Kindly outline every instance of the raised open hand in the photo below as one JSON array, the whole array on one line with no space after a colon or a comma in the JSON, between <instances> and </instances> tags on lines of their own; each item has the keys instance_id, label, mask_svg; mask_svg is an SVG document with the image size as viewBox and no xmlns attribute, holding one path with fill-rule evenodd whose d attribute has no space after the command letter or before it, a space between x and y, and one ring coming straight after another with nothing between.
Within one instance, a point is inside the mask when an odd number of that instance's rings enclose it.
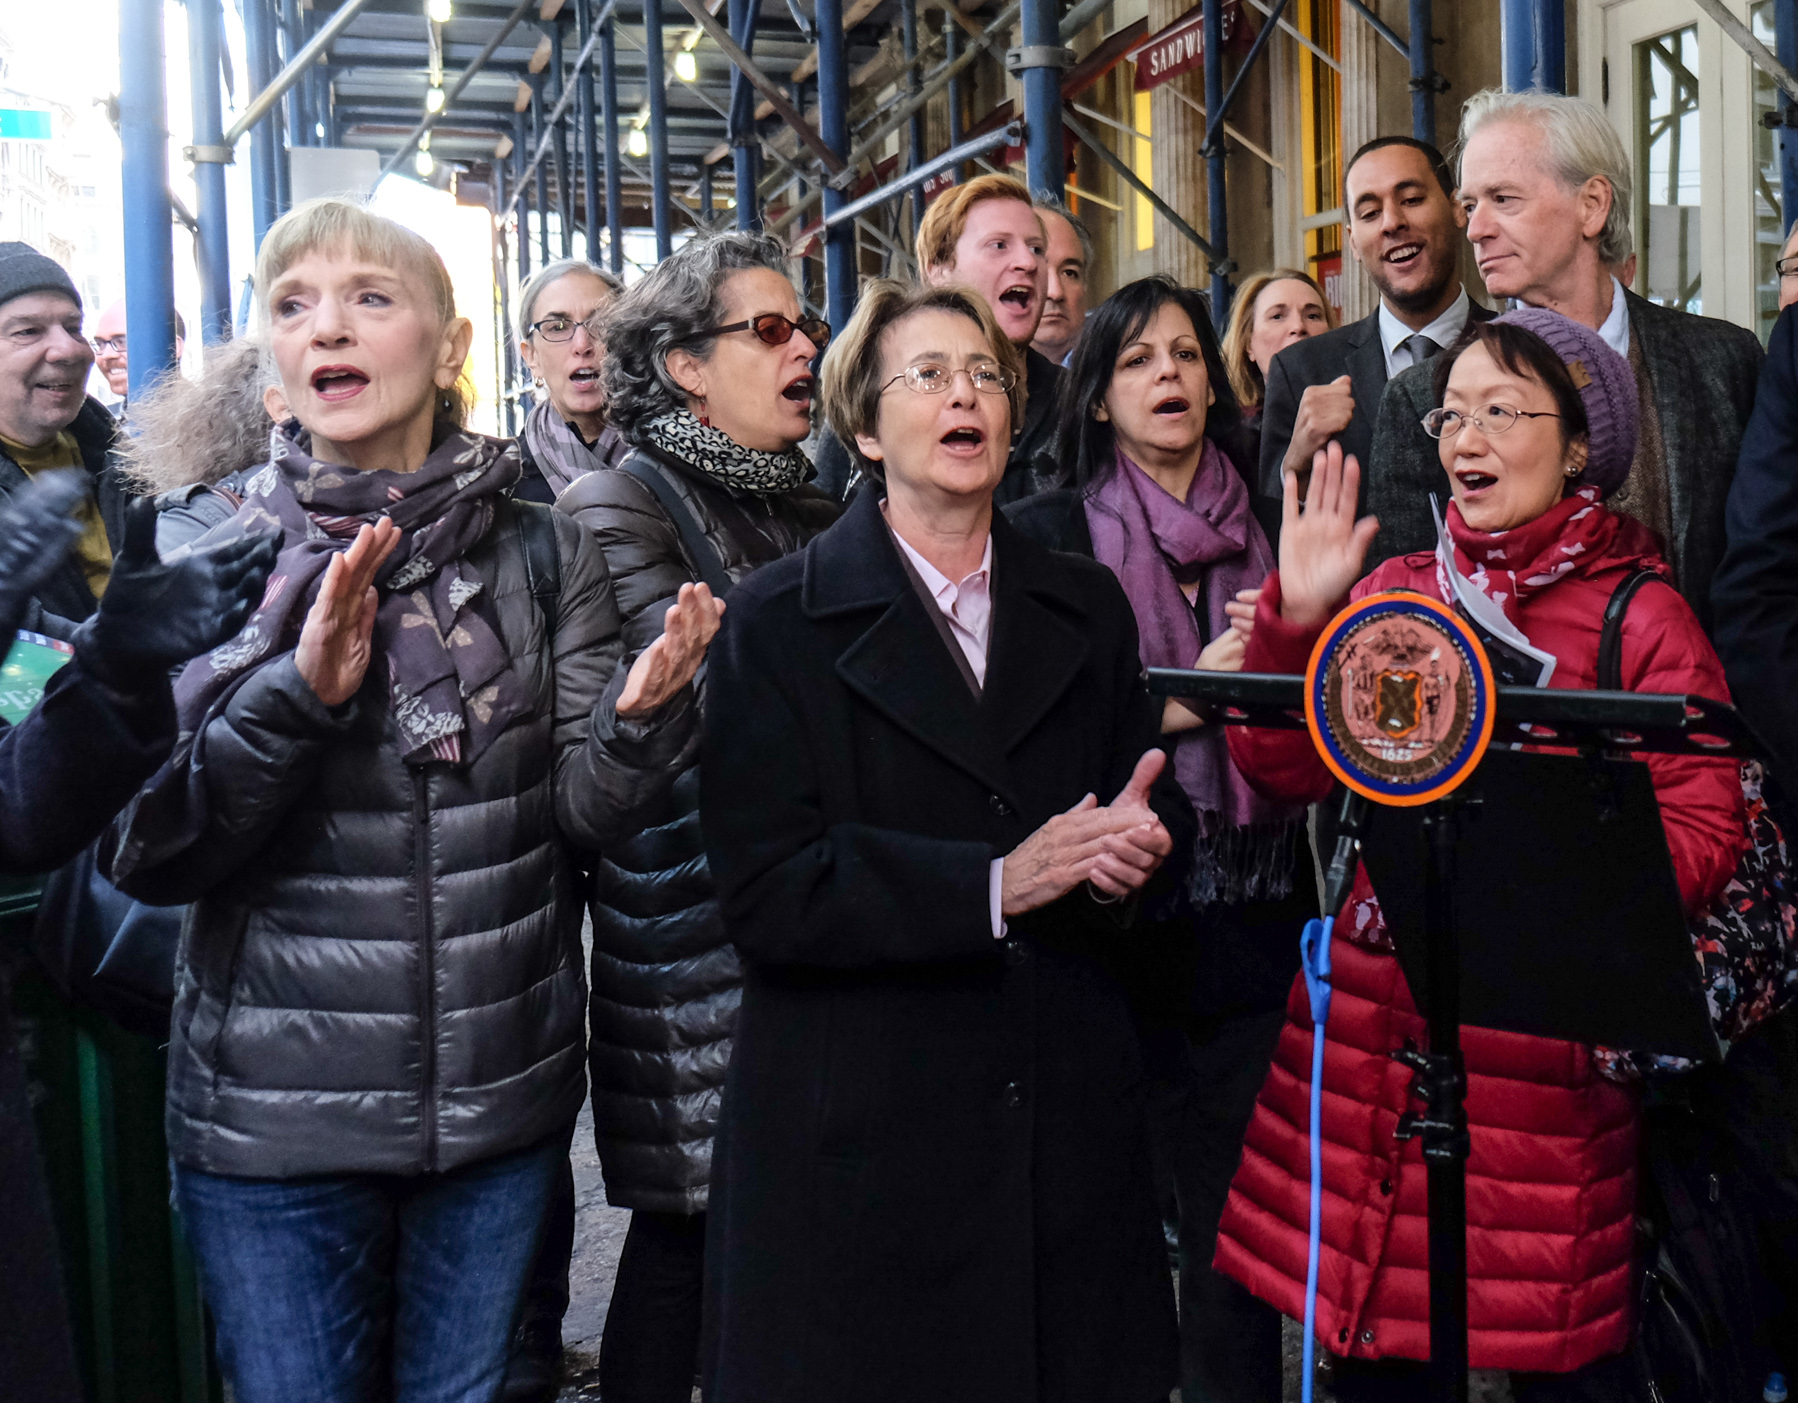
<instances>
[{"instance_id":1,"label":"raised open hand","mask_svg":"<svg viewBox=\"0 0 1798 1403\"><path fill-rule=\"evenodd\" d=\"M375 524L361 527L348 549L332 558L326 569L317 596L307 614L295 654L295 664L302 677L326 706L337 706L348 700L360 687L371 656L371 640L379 599L373 583L379 568L399 543L401 531L389 518L383 518Z\"/></svg>"},{"instance_id":2,"label":"raised open hand","mask_svg":"<svg viewBox=\"0 0 1798 1403\"><path fill-rule=\"evenodd\" d=\"M0 516L0 657L6 650L24 620L31 599L59 566L83 527L74 514L88 491L81 475L73 470L41 473L18 492Z\"/></svg>"},{"instance_id":3,"label":"raised open hand","mask_svg":"<svg viewBox=\"0 0 1798 1403\"><path fill-rule=\"evenodd\" d=\"M77 648L104 671L115 674L168 670L235 637L260 599L280 547L277 532L241 537L161 561L155 543L157 512L153 500L139 497L127 510L125 536L98 609L77 634Z\"/></svg>"},{"instance_id":4,"label":"raised open hand","mask_svg":"<svg viewBox=\"0 0 1798 1403\"><path fill-rule=\"evenodd\" d=\"M706 584L682 584L675 603L667 609L663 634L641 653L632 666L616 706L617 714L624 719L638 719L655 713L693 679L718 628L726 603L714 597Z\"/></svg>"},{"instance_id":5,"label":"raised open hand","mask_svg":"<svg viewBox=\"0 0 1798 1403\"><path fill-rule=\"evenodd\" d=\"M1361 573L1366 553L1379 529L1377 517L1355 518L1360 476L1358 461L1351 455L1344 457L1340 444L1332 441L1315 455L1308 491L1301 507L1297 481L1292 475L1285 476L1282 526L1279 553L1282 618L1299 627L1315 627L1325 622L1345 600Z\"/></svg>"}]
</instances>

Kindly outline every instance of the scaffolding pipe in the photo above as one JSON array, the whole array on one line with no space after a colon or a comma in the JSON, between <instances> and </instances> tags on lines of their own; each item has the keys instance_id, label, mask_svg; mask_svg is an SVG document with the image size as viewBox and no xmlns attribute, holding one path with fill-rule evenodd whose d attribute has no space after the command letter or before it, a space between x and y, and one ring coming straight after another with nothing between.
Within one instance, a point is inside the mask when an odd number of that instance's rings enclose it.
<instances>
[{"instance_id":1,"label":"scaffolding pipe","mask_svg":"<svg viewBox=\"0 0 1798 1403\"><path fill-rule=\"evenodd\" d=\"M608 235L608 266L615 275L623 274L622 175L620 160L615 23L612 13L613 6L609 0L605 14L598 24L600 44L602 123L606 157L606 212Z\"/></svg>"},{"instance_id":2,"label":"scaffolding pipe","mask_svg":"<svg viewBox=\"0 0 1798 1403\"><path fill-rule=\"evenodd\" d=\"M1436 145L1435 96L1442 81L1433 68L1433 20L1431 0L1410 0L1409 86L1412 100L1413 137L1432 145Z\"/></svg>"},{"instance_id":3,"label":"scaffolding pipe","mask_svg":"<svg viewBox=\"0 0 1798 1403\"><path fill-rule=\"evenodd\" d=\"M830 230L851 222L884 204L909 193L944 171L1000 147L1024 143L1028 139L1025 125L1014 121L1006 126L972 139L944 152L885 185L881 185L839 208L824 218L823 229Z\"/></svg>"},{"instance_id":4,"label":"scaffolding pipe","mask_svg":"<svg viewBox=\"0 0 1798 1403\"><path fill-rule=\"evenodd\" d=\"M666 55L662 25L661 0L643 0L644 46L647 52L645 79L648 90L652 217L657 261L665 259L672 253L672 218L666 104Z\"/></svg>"},{"instance_id":5,"label":"scaffolding pipe","mask_svg":"<svg viewBox=\"0 0 1798 1403\"><path fill-rule=\"evenodd\" d=\"M1794 101L1798 101L1798 75L1794 74L1791 60L1775 56L1753 35L1752 31L1719 0L1695 0L1699 6L1749 58L1752 64L1764 72Z\"/></svg>"},{"instance_id":6,"label":"scaffolding pipe","mask_svg":"<svg viewBox=\"0 0 1798 1403\"><path fill-rule=\"evenodd\" d=\"M168 184L166 99L162 0L121 0L119 128L122 153L122 197L125 259L128 360L128 398L135 398L174 366L174 299L172 213Z\"/></svg>"},{"instance_id":7,"label":"scaffolding pipe","mask_svg":"<svg viewBox=\"0 0 1798 1403\"><path fill-rule=\"evenodd\" d=\"M1006 67L1020 77L1027 133L1026 158L1026 182L1034 196L1063 200L1066 182L1065 146L1061 122L1061 72L1073 64L1074 53L1060 44L1058 0L1022 0L1022 46L1008 53Z\"/></svg>"},{"instance_id":8,"label":"scaffolding pipe","mask_svg":"<svg viewBox=\"0 0 1798 1403\"><path fill-rule=\"evenodd\" d=\"M517 261L519 282L522 287L530 276L530 240L528 183L525 176L525 152L527 148L526 114L516 109L513 114L514 132L513 153L513 203L517 208Z\"/></svg>"},{"instance_id":9,"label":"scaffolding pipe","mask_svg":"<svg viewBox=\"0 0 1798 1403\"><path fill-rule=\"evenodd\" d=\"M537 0L520 0L493 37L447 91L443 107L436 113L427 115L413 130L397 150L384 164L376 183L393 173L444 116L450 112L471 80L480 73L530 9L536 5ZM607 12L615 1L608 0Z\"/></svg>"},{"instance_id":10,"label":"scaffolding pipe","mask_svg":"<svg viewBox=\"0 0 1798 1403\"><path fill-rule=\"evenodd\" d=\"M918 70L919 44L917 0L900 0L900 10L902 50L905 61L905 85L908 96L914 100L922 85ZM921 111L909 120L907 163L907 171L915 171L925 160L926 145L923 115ZM921 196L911 202L910 232L914 242L923 212Z\"/></svg>"},{"instance_id":11,"label":"scaffolding pipe","mask_svg":"<svg viewBox=\"0 0 1798 1403\"><path fill-rule=\"evenodd\" d=\"M264 122L244 130L252 131L251 158L252 210L255 247L259 250L267 229L280 215L276 182L277 136L272 122ZM265 34L269 19L265 0L243 0L247 78L249 87L266 93L274 81ZM241 120L220 140L218 152L210 154L196 147L196 159L228 160L232 154L231 132L243 125Z\"/></svg>"},{"instance_id":12,"label":"scaffolding pipe","mask_svg":"<svg viewBox=\"0 0 1798 1403\"><path fill-rule=\"evenodd\" d=\"M815 19L818 35L817 78L821 135L826 145L840 156L848 147L848 90L847 55L843 29L842 0L816 0ZM829 225L830 218L847 204L844 192L828 179L823 186L824 215L829 227L825 242L826 318L834 329L846 326L853 312L858 293L857 247L854 225L847 222Z\"/></svg>"},{"instance_id":13,"label":"scaffolding pipe","mask_svg":"<svg viewBox=\"0 0 1798 1403\"><path fill-rule=\"evenodd\" d=\"M231 339L231 310L226 185L223 165L215 161L194 161L194 179L196 184L202 344L211 346ZM187 0L192 127L196 146L220 146L222 137L221 48L222 13L220 0Z\"/></svg>"},{"instance_id":14,"label":"scaffolding pipe","mask_svg":"<svg viewBox=\"0 0 1798 1403\"><path fill-rule=\"evenodd\" d=\"M1789 234L1798 216L1798 104L1788 92L1777 114L1783 121L1777 132L1781 195L1782 233ZM1798 0L1775 0L1774 13L1776 57L1788 69L1798 66Z\"/></svg>"},{"instance_id":15,"label":"scaffolding pipe","mask_svg":"<svg viewBox=\"0 0 1798 1403\"><path fill-rule=\"evenodd\" d=\"M539 266L546 266L552 259L550 247L549 216L551 207L548 191L548 170L543 160L543 145L549 138L543 103L543 81L541 75L534 75L530 81L531 95L529 109L531 134L536 153L531 163L531 169L535 175L535 193L539 224Z\"/></svg>"},{"instance_id":16,"label":"scaffolding pipe","mask_svg":"<svg viewBox=\"0 0 1798 1403\"><path fill-rule=\"evenodd\" d=\"M1540 90L1565 93L1565 18L1563 0L1501 0L1502 62L1503 86L1508 91Z\"/></svg>"},{"instance_id":17,"label":"scaffolding pipe","mask_svg":"<svg viewBox=\"0 0 1798 1403\"><path fill-rule=\"evenodd\" d=\"M584 230L587 260L595 264L599 263L600 231L599 154L593 69L591 61L577 64L575 77L578 99L578 120L582 158ZM583 56L593 49L592 0L577 0L577 35Z\"/></svg>"},{"instance_id":18,"label":"scaffolding pipe","mask_svg":"<svg viewBox=\"0 0 1798 1403\"><path fill-rule=\"evenodd\" d=\"M1349 5L1376 33L1383 40L1398 53L1408 57L1410 53L1410 45L1377 15L1372 8L1363 0L1348 0Z\"/></svg>"},{"instance_id":19,"label":"scaffolding pipe","mask_svg":"<svg viewBox=\"0 0 1798 1403\"><path fill-rule=\"evenodd\" d=\"M1148 200L1151 205L1173 228L1196 246L1215 264L1222 261L1220 255L1205 237L1201 235L1175 211L1138 176L1122 158L1064 108L1063 125L1103 161L1137 194Z\"/></svg>"},{"instance_id":20,"label":"scaffolding pipe","mask_svg":"<svg viewBox=\"0 0 1798 1403\"><path fill-rule=\"evenodd\" d=\"M550 132L556 180L556 204L558 212L560 256L565 260L573 257L573 221L574 203L569 180L570 168L565 114L572 94L567 90L562 23L559 18L550 23L552 90L555 104L550 116ZM589 56L584 51L581 56L583 61Z\"/></svg>"},{"instance_id":21,"label":"scaffolding pipe","mask_svg":"<svg viewBox=\"0 0 1798 1403\"><path fill-rule=\"evenodd\" d=\"M1226 158L1221 137L1223 92L1223 0L1203 0L1204 87L1207 112L1217 116L1208 118L1208 132L1219 132L1218 139L1207 138L1206 150L1209 241L1214 251L1210 256L1210 293L1213 321L1221 334L1228 313L1231 290L1229 275L1234 267L1228 256L1228 212L1225 176Z\"/></svg>"},{"instance_id":22,"label":"scaffolding pipe","mask_svg":"<svg viewBox=\"0 0 1798 1403\"><path fill-rule=\"evenodd\" d=\"M222 145L231 149L241 137L254 128L310 65L329 50L331 44L368 4L370 0L345 0L332 17L277 74L271 64L266 80L258 85L256 96L227 132ZM272 15L267 13L268 0L244 0L246 40L252 66L257 63L258 49L262 50L266 63L272 43ZM260 46L249 39L252 11L262 11L259 21L265 41ZM256 83L256 74L252 72L252 84Z\"/></svg>"},{"instance_id":23,"label":"scaffolding pipe","mask_svg":"<svg viewBox=\"0 0 1798 1403\"><path fill-rule=\"evenodd\" d=\"M1263 25L1232 81L1220 104L1214 108L1208 96L1206 105L1207 117L1207 135L1200 152L1208 156L1215 150L1221 153L1226 132L1228 115L1260 56L1277 27L1277 23L1289 0L1277 0L1269 22Z\"/></svg>"},{"instance_id":24,"label":"scaffolding pipe","mask_svg":"<svg viewBox=\"0 0 1798 1403\"><path fill-rule=\"evenodd\" d=\"M955 65L959 40L959 28L950 14L945 9L944 22L944 37L945 59L942 71L947 75L945 83L947 114L947 141L951 148L958 146L963 142L962 101L961 86ZM960 183L961 173L958 168L951 172L954 183Z\"/></svg>"}]
</instances>

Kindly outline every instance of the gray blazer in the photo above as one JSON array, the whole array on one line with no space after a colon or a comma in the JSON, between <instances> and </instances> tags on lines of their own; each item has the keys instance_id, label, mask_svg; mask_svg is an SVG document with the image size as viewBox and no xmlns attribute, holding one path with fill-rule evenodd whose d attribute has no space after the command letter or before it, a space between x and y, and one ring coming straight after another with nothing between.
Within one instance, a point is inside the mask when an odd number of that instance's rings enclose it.
<instances>
[{"instance_id":1,"label":"gray blazer","mask_svg":"<svg viewBox=\"0 0 1798 1403\"><path fill-rule=\"evenodd\" d=\"M1640 340L1665 443L1674 538L1665 545L1682 593L1710 629L1710 583L1725 546L1724 509L1744 428L1752 410L1763 351L1755 335L1730 323L1659 306L1626 291L1628 314ZM1392 379L1383 400L1362 485L1363 510L1379 516L1381 527L1365 565L1368 570L1392 556L1433 549L1434 532L1428 499L1433 492L1445 503L1449 494L1436 443L1424 432L1420 420L1436 403L1430 365L1411 367Z\"/></svg>"}]
</instances>

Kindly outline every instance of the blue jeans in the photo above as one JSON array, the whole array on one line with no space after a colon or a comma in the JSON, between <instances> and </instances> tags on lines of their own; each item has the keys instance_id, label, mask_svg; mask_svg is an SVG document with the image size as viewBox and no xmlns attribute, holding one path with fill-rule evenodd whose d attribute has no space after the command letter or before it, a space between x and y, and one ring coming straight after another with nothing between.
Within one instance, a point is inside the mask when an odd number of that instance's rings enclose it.
<instances>
[{"instance_id":1,"label":"blue jeans","mask_svg":"<svg viewBox=\"0 0 1798 1403\"><path fill-rule=\"evenodd\" d=\"M552 1181L567 1152L567 1136L560 1133L535 1146L445 1173L415 1176L357 1175L274 1180L220 1176L174 1165L174 1195L198 1264L204 1294L216 1320L220 1361L238 1403L488 1403L502 1384L517 1305L536 1250Z\"/></svg>"}]
</instances>

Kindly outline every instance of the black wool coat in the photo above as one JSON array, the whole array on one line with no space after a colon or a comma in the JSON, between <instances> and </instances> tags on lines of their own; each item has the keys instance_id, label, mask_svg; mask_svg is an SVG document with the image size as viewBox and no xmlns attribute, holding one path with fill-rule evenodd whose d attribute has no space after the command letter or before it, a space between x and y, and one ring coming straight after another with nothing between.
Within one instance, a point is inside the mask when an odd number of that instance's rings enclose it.
<instances>
[{"instance_id":1,"label":"black wool coat","mask_svg":"<svg viewBox=\"0 0 1798 1403\"><path fill-rule=\"evenodd\" d=\"M1120 587L1103 566L1053 554L993 520L993 627L984 697L977 702L903 569L873 493L862 493L836 527L738 586L711 656L700 814L727 924L747 971L714 1168L707 1257L706 1397L713 1403L1146 1403L1174 1383L1176 1338L1168 1267L1149 1175L1139 1043L1114 965L1130 951L1130 906L1102 906L1081 889L992 933L989 864L1090 791L1111 800L1158 733L1141 677L1133 615ZM1177 798L1155 800L1178 826Z\"/></svg>"}]
</instances>

